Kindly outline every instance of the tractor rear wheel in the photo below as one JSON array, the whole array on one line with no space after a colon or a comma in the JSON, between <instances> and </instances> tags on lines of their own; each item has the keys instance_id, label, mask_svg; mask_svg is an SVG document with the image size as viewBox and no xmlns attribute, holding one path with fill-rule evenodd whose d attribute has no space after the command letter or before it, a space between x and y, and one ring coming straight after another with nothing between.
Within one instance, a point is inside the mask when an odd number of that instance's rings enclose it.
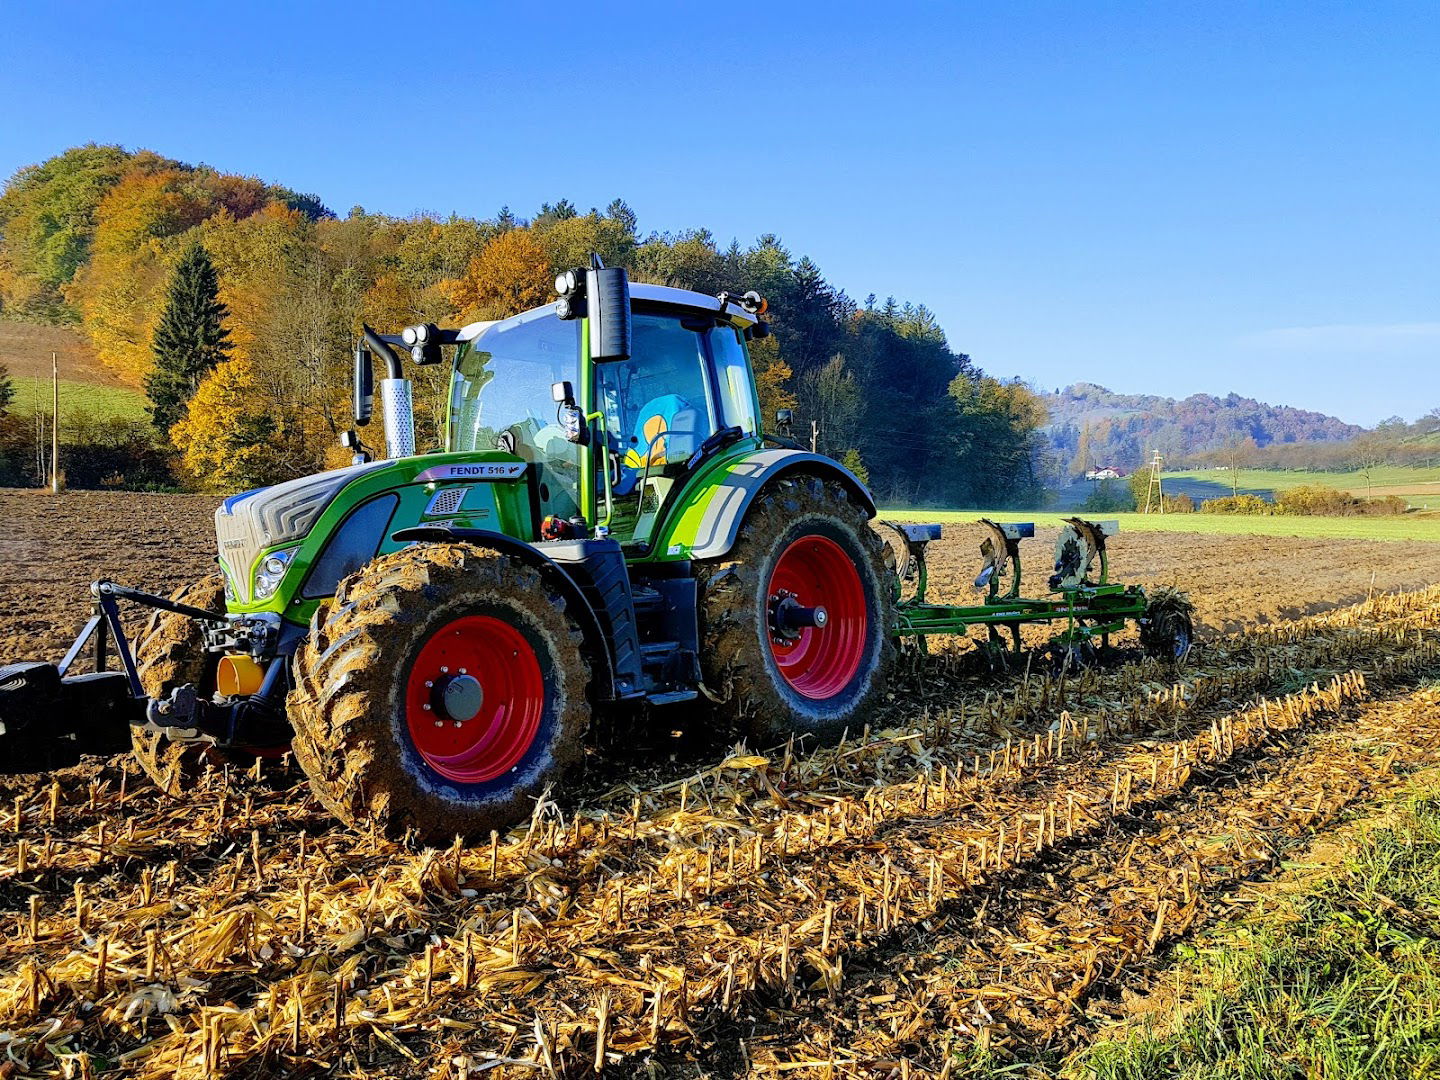
<instances>
[{"instance_id":1,"label":"tractor rear wheel","mask_svg":"<svg viewBox=\"0 0 1440 1080\"><path fill-rule=\"evenodd\" d=\"M154 608L136 640L133 654L142 688L147 697L165 698L177 687L192 683L201 697L209 697L215 691L216 656L206 652L203 626L185 616ZM133 755L156 786L170 795L179 795L181 778L196 773L209 745L203 742L176 742L161 734L132 726L131 737ZM169 599L205 610L220 612L225 610L223 581L219 573L180 588Z\"/></svg>"},{"instance_id":2,"label":"tractor rear wheel","mask_svg":"<svg viewBox=\"0 0 1440 1080\"><path fill-rule=\"evenodd\" d=\"M295 755L321 802L347 825L370 821L393 837L413 829L423 841L445 843L457 835L474 838L506 828L530 814L534 801L581 759L589 715L589 667L581 652L581 634L562 597L548 587L535 566L472 544L420 544L381 558L342 581L333 600L322 604L294 661L295 688L287 700Z\"/></svg>"},{"instance_id":3,"label":"tractor rear wheel","mask_svg":"<svg viewBox=\"0 0 1440 1080\"><path fill-rule=\"evenodd\" d=\"M889 548L869 525L868 515L840 484L809 476L785 477L762 490L749 509L734 547L726 556L699 566L703 635L702 666L706 683L726 719L757 739L779 739L792 732L831 734L856 721L882 694L894 651L891 639L893 572L888 564Z\"/></svg>"}]
</instances>

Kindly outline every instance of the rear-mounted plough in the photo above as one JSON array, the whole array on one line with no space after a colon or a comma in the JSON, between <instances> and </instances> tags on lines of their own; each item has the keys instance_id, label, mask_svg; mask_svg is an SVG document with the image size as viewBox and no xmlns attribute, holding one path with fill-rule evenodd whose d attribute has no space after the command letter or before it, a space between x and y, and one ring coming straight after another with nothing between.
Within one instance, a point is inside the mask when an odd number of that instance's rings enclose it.
<instances>
[{"instance_id":1,"label":"rear-mounted plough","mask_svg":"<svg viewBox=\"0 0 1440 1080\"><path fill-rule=\"evenodd\" d=\"M965 635L973 627L986 627L989 636L981 647L992 668L1007 668L1023 651L1021 628L1028 624L1063 624L1063 628L1045 642L1043 649L1058 668L1088 667L1110 642L1110 636L1135 622L1147 653L1173 660L1183 659L1194 639L1188 599L1173 589L1148 597L1143 587L1110 583L1106 541L1119 531L1118 521L1095 522L1069 517L1056 542L1053 571L1048 580L1049 595L1043 598L1022 597L1020 542L1035 535L1034 523L1001 523L979 518L987 533L980 547L983 564L973 586L985 590L984 602L974 605L935 604L926 600L928 581L926 558L928 544L942 538L942 525L880 522L900 536L903 555L895 577L895 636L916 641L923 652L928 635Z\"/></svg>"}]
</instances>

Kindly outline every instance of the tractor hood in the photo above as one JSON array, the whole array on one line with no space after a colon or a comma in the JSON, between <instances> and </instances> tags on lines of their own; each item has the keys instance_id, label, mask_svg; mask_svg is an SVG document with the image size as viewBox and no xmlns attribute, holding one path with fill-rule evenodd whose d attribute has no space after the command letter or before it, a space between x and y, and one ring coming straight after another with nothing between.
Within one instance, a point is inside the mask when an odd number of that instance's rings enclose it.
<instances>
[{"instance_id":1,"label":"tractor hood","mask_svg":"<svg viewBox=\"0 0 1440 1080\"><path fill-rule=\"evenodd\" d=\"M273 486L251 490L227 498L215 513L219 557L226 574L228 587L239 603L250 603L254 565L261 552L292 541L297 543L307 535L321 514L345 486L363 474L390 465L386 460L343 468L300 478Z\"/></svg>"}]
</instances>

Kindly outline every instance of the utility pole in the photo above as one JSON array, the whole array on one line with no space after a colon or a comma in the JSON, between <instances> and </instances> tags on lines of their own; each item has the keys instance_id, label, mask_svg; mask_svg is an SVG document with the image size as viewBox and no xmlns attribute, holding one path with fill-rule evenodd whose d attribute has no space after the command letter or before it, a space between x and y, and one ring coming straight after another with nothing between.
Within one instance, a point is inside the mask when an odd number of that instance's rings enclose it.
<instances>
[{"instance_id":1,"label":"utility pole","mask_svg":"<svg viewBox=\"0 0 1440 1080\"><path fill-rule=\"evenodd\" d=\"M58 436L59 416L58 362L56 353L52 351L52 389L53 393L52 430L52 480L51 485L52 493L56 494L60 492L59 448Z\"/></svg>"},{"instance_id":2,"label":"utility pole","mask_svg":"<svg viewBox=\"0 0 1440 1080\"><path fill-rule=\"evenodd\" d=\"M1161 471L1164 459L1158 450L1153 450L1149 469L1150 473L1147 486L1145 506L1143 513L1151 513L1152 497L1158 513L1164 514L1164 498Z\"/></svg>"},{"instance_id":3,"label":"utility pole","mask_svg":"<svg viewBox=\"0 0 1440 1080\"><path fill-rule=\"evenodd\" d=\"M818 420L812 420L811 424L812 428L810 444L811 453L817 453L819 427Z\"/></svg>"}]
</instances>

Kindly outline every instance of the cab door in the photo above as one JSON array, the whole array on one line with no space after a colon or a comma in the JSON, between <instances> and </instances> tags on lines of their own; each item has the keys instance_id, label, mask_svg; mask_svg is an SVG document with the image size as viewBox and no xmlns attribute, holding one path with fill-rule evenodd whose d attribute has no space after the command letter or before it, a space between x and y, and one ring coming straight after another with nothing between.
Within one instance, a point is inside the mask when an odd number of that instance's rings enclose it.
<instances>
[{"instance_id":1,"label":"cab door","mask_svg":"<svg viewBox=\"0 0 1440 1080\"><path fill-rule=\"evenodd\" d=\"M610 532L623 543L647 542L670 499L683 482L686 462L720 425L707 336L716 324L711 317L639 311L632 314L632 356L626 360L595 364L595 407L604 417L605 436L598 450L597 469L610 471ZM602 523L605 512L603 470L596 483Z\"/></svg>"}]
</instances>

